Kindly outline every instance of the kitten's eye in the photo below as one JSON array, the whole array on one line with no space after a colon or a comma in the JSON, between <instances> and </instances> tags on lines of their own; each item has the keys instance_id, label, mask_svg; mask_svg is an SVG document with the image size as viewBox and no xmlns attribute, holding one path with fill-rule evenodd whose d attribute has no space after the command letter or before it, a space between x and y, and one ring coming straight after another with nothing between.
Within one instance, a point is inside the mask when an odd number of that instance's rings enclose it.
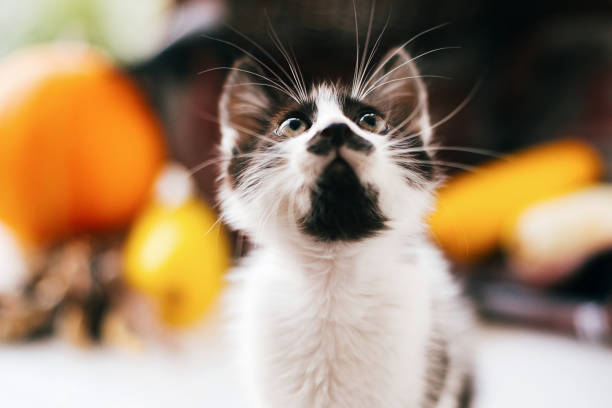
<instances>
[{"instance_id":1,"label":"kitten's eye","mask_svg":"<svg viewBox=\"0 0 612 408\"><path fill-rule=\"evenodd\" d=\"M369 113L362 115L357 124L362 128L370 132L377 133L381 133L387 130L388 126L384 120L380 115L373 113Z\"/></svg>"},{"instance_id":2,"label":"kitten's eye","mask_svg":"<svg viewBox=\"0 0 612 408\"><path fill-rule=\"evenodd\" d=\"M288 137L293 137L298 135L302 133L306 130L307 126L305 121L301 119L293 117L286 120L279 126L276 133L281 136Z\"/></svg>"}]
</instances>

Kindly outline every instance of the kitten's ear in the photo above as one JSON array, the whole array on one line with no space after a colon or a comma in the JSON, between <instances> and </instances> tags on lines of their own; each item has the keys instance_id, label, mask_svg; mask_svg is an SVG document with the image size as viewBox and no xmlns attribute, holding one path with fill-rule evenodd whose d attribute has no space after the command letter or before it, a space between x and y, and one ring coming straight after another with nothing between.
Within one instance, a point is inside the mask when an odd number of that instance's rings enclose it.
<instances>
[{"instance_id":1,"label":"kitten's ear","mask_svg":"<svg viewBox=\"0 0 612 408\"><path fill-rule=\"evenodd\" d=\"M409 54L402 48L392 50L382 58L380 65L374 71L371 79L364 90L367 94L363 100L386 113L391 126L396 127L400 126L404 132L419 132L424 142L428 142L431 136L431 131L428 108L426 89L415 64Z\"/></svg>"},{"instance_id":2,"label":"kitten's ear","mask_svg":"<svg viewBox=\"0 0 612 408\"><path fill-rule=\"evenodd\" d=\"M282 100L282 94L269 85L273 85L267 78L268 76L254 60L248 57L243 57L234 64L226 80L220 102L219 108L222 136L222 147L225 152L230 152L235 149L242 151L249 150L251 145L257 141L253 134L265 134L268 126L268 119L272 116L274 109Z\"/></svg>"}]
</instances>

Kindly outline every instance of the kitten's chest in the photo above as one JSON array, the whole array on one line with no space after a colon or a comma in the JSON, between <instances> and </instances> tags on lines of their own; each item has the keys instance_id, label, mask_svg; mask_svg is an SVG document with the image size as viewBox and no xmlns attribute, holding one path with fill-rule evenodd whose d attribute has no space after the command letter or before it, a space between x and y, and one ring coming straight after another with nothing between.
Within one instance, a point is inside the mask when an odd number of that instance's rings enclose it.
<instances>
[{"instance_id":1,"label":"kitten's chest","mask_svg":"<svg viewBox=\"0 0 612 408\"><path fill-rule=\"evenodd\" d=\"M270 281L266 296L260 298L258 330L260 352L263 357L261 370L273 382L275 389L285 389L283 395L301 396L304 406L312 407L337 406L336 401L352 401L350 407L370 407L374 406L399 407L411 406L420 386L428 321L426 290L418 290L416 281L398 271L377 271L378 278L369 279L367 274L347 275L355 271L331 270L335 275L322 276L314 280L309 276L290 281L280 278L283 282Z\"/></svg>"}]
</instances>

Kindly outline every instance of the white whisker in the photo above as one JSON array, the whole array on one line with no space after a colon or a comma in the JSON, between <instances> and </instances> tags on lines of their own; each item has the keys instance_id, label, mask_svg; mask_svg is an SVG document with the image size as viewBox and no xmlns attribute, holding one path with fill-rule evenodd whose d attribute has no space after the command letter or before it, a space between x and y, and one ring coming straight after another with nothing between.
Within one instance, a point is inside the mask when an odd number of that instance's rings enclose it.
<instances>
[{"instance_id":1,"label":"white whisker","mask_svg":"<svg viewBox=\"0 0 612 408\"><path fill-rule=\"evenodd\" d=\"M255 82L243 82L245 83L241 83L230 85L225 85L225 87L230 88L242 86L254 85L261 86L269 87L277 90L282 93L283 93L292 98L293 98L291 94L287 92L283 89L277 86L270 84ZM297 99L296 102L300 102Z\"/></svg>"},{"instance_id":2,"label":"white whisker","mask_svg":"<svg viewBox=\"0 0 612 408\"><path fill-rule=\"evenodd\" d=\"M371 84L365 91L365 95L362 93L359 98L363 98L372 91L373 88L387 77L397 70L403 67L412 63L418 59L430 54L433 53L445 50L454 49L458 49L461 47L453 46L448 46L446 47L442 47L430 50L422 53L416 56L411 58L395 67L388 72L383 75ZM446 77L440 77L443 78L448 78ZM372 80L370 79L368 83Z\"/></svg>"},{"instance_id":3,"label":"white whisker","mask_svg":"<svg viewBox=\"0 0 612 408\"><path fill-rule=\"evenodd\" d=\"M239 35L258 49L279 68L284 75L291 81L291 77L284 67L264 48L259 44L243 33L236 29L232 26L228 24L225 25L234 32ZM267 12L266 15L267 17Z\"/></svg>"},{"instance_id":4,"label":"white whisker","mask_svg":"<svg viewBox=\"0 0 612 408\"><path fill-rule=\"evenodd\" d=\"M251 130L244 127L238 125L230 121L230 125L235 129L246 134L268 142L272 144L278 143L278 141L274 140L262 135L256 133ZM221 125L221 121L215 116L203 110L199 109L196 112L199 117L212 121Z\"/></svg>"},{"instance_id":5,"label":"white whisker","mask_svg":"<svg viewBox=\"0 0 612 408\"><path fill-rule=\"evenodd\" d=\"M211 165L220 163L225 160L222 158L217 158L211 159L203 162L189 169L188 174L189 178L193 176L200 171Z\"/></svg>"},{"instance_id":6,"label":"white whisker","mask_svg":"<svg viewBox=\"0 0 612 408\"><path fill-rule=\"evenodd\" d=\"M473 148L458 146L424 146L424 147L401 149L394 149L394 151L400 154L407 153L419 152L442 151L447 151L464 152L482 155L499 159L509 161L510 159L504 155L488 150L483 149ZM393 143L389 143L391 144L383 145L387 148L393 148ZM401 140L397 140L397 142L401 142Z\"/></svg>"},{"instance_id":7,"label":"white whisker","mask_svg":"<svg viewBox=\"0 0 612 408\"><path fill-rule=\"evenodd\" d=\"M427 107L423 106L425 102L424 99L420 99L417 105L407 117L397 126L390 129L386 136L389 138L396 135L396 132L398 132L418 115L422 109Z\"/></svg>"},{"instance_id":8,"label":"white whisker","mask_svg":"<svg viewBox=\"0 0 612 408\"><path fill-rule=\"evenodd\" d=\"M450 23L445 23L438 25L423 31L416 35L412 37L407 41L400 45L394 52L389 55L380 63L376 69L365 83L364 86L368 86L368 85L376 76L381 69L399 52L415 40L424 35L430 32L440 28L448 25Z\"/></svg>"},{"instance_id":9,"label":"white whisker","mask_svg":"<svg viewBox=\"0 0 612 408\"><path fill-rule=\"evenodd\" d=\"M273 70L265 63L260 59L255 56L242 47L238 46L238 45L226 40L216 38L205 34L200 34L205 38L206 38L228 45L237 49L254 60L255 61L260 64L260 66L264 68L273 75L285 86L289 93L293 95L292 98L299 102L299 97L292 92L288 84Z\"/></svg>"},{"instance_id":10,"label":"white whisker","mask_svg":"<svg viewBox=\"0 0 612 408\"><path fill-rule=\"evenodd\" d=\"M358 22L356 0L352 0L354 18L355 32L355 42L356 58L353 76L353 88L355 88L357 84L357 79L358 71L360 56L359 33Z\"/></svg>"},{"instance_id":11,"label":"white whisker","mask_svg":"<svg viewBox=\"0 0 612 408\"><path fill-rule=\"evenodd\" d=\"M421 160L405 159L399 161L408 165L414 164L418 164L435 165L456 168L467 171L472 172L478 172L482 170L477 167L459 163L447 161L431 160ZM403 159L400 157L396 157L396 159Z\"/></svg>"},{"instance_id":12,"label":"white whisker","mask_svg":"<svg viewBox=\"0 0 612 408\"><path fill-rule=\"evenodd\" d=\"M189 169L188 176L191 177L200 171L212 165L231 160L224 157L217 157L212 159L205 161ZM252 152L250 153L242 153L232 156L232 158L251 158L258 157L261 155L265 155L266 157L283 158L286 156L279 154L275 154L268 152L263 153L261 152Z\"/></svg>"},{"instance_id":13,"label":"white whisker","mask_svg":"<svg viewBox=\"0 0 612 408\"><path fill-rule=\"evenodd\" d=\"M264 75L248 70L235 67L228 67L222 66L224 67L216 67L204 70L197 73L199 75L214 71L223 70L227 70L240 72L247 73L254 76L261 78L278 87L282 89L282 84Z\"/></svg>"},{"instance_id":14,"label":"white whisker","mask_svg":"<svg viewBox=\"0 0 612 408\"><path fill-rule=\"evenodd\" d=\"M203 238L204 238L222 221L222 218L219 217L210 227L205 233L202 237Z\"/></svg>"},{"instance_id":15,"label":"white whisker","mask_svg":"<svg viewBox=\"0 0 612 408\"><path fill-rule=\"evenodd\" d=\"M304 93L307 94L307 87L303 74L292 46L289 46L289 50L293 59L298 76L298 78L301 82L303 90L304 88Z\"/></svg>"},{"instance_id":16,"label":"white whisker","mask_svg":"<svg viewBox=\"0 0 612 408\"><path fill-rule=\"evenodd\" d=\"M383 27L379 34L366 63L366 67L364 70L362 77L356 87L354 87L351 93L353 97L357 98L361 91L363 85L363 81L370 76L370 70L374 68L374 65L370 66L370 62L371 63L379 47L381 39L385 32L388 27L391 18L391 14L389 11L387 18Z\"/></svg>"},{"instance_id":17,"label":"white whisker","mask_svg":"<svg viewBox=\"0 0 612 408\"><path fill-rule=\"evenodd\" d=\"M452 111L443 118L437 122L429 126L429 130L432 130L438 127L447 122L460 112L472 99L481 85L481 81L478 81L463 101ZM415 136L419 136L424 132L422 131L405 137L409 138Z\"/></svg>"},{"instance_id":18,"label":"white whisker","mask_svg":"<svg viewBox=\"0 0 612 408\"><path fill-rule=\"evenodd\" d=\"M370 11L368 26L363 52L362 59L359 65L359 70L357 80L358 81L357 86L361 83L364 73L364 65L366 61L366 56L368 53L369 44L370 40L372 26L376 5L376 0L372 0L372 3Z\"/></svg>"},{"instance_id":19,"label":"white whisker","mask_svg":"<svg viewBox=\"0 0 612 408\"><path fill-rule=\"evenodd\" d=\"M270 37L277 48L287 63L292 76L291 82L296 89L302 101L305 101L307 98L307 93L305 88L300 81L299 78L296 67L296 63L294 62L282 43L272 24L272 23L266 11L265 15L267 19Z\"/></svg>"},{"instance_id":20,"label":"white whisker","mask_svg":"<svg viewBox=\"0 0 612 408\"><path fill-rule=\"evenodd\" d=\"M452 79L450 78L445 76L435 75L417 75L413 76L408 76L387 81L386 81L375 86L370 88L366 93L361 96L362 99L366 97L372 92L377 89L385 85L392 83L409 79L426 78L446 79L447 80Z\"/></svg>"}]
</instances>

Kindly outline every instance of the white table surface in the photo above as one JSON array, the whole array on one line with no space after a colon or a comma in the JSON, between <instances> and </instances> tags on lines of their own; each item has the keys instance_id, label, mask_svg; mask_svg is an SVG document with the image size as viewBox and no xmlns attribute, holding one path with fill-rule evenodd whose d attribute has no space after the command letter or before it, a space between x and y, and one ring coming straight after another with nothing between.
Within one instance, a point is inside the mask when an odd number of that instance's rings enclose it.
<instances>
[{"instance_id":1,"label":"white table surface","mask_svg":"<svg viewBox=\"0 0 612 408\"><path fill-rule=\"evenodd\" d=\"M154 347L140 353L134 353L106 348L83 350L57 340L21 345L0 345L0 407L43 407L47 408L96 407L130 408L149 407L205 407L240 408L244 407L229 361L230 348L218 334L218 325L209 323L199 335L191 335L180 349ZM566 338L518 329L487 326L479 326L476 360L478 390L475 408L612 408L612 351L579 343Z\"/></svg>"}]
</instances>

